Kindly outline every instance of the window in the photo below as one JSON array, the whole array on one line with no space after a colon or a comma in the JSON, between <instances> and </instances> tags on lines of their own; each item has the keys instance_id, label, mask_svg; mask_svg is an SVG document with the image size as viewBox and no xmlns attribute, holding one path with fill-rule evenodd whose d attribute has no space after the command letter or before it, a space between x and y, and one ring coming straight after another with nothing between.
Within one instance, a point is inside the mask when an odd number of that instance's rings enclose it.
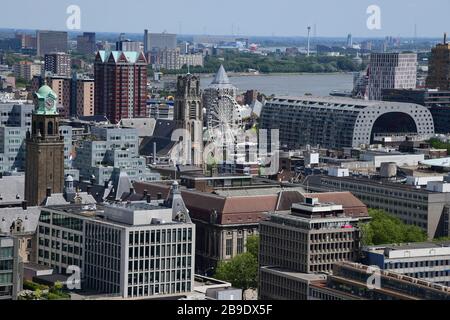
<instances>
[{"instance_id":1,"label":"window","mask_svg":"<svg viewBox=\"0 0 450 320\"><path fill-rule=\"evenodd\" d=\"M233 248L232 243L233 243L232 239L227 239L226 242L226 255L228 256L232 256L233 250Z\"/></svg>"}]
</instances>

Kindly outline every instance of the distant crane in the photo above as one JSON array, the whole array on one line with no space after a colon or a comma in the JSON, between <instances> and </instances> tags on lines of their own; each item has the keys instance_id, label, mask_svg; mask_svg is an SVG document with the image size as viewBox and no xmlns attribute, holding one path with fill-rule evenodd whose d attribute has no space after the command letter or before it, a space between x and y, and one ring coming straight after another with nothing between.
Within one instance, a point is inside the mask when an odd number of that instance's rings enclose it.
<instances>
[{"instance_id":1,"label":"distant crane","mask_svg":"<svg viewBox=\"0 0 450 320\"><path fill-rule=\"evenodd\" d=\"M307 55L309 58L310 54L310 40L311 26L308 26L307 29L308 33L307 46Z\"/></svg>"}]
</instances>

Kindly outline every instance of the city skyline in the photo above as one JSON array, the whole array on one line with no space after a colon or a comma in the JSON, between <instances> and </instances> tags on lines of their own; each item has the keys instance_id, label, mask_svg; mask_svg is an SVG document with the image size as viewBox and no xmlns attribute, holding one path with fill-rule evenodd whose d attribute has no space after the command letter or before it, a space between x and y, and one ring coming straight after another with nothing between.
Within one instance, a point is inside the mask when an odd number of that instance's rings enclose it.
<instances>
[{"instance_id":1,"label":"city skyline","mask_svg":"<svg viewBox=\"0 0 450 320\"><path fill-rule=\"evenodd\" d=\"M282 0L274 3L265 0L263 5L256 6L252 3L241 3L235 0L228 1L228 5L220 8L220 12L208 9L211 5L210 1L196 0L195 5L176 0L170 7L170 19L166 14L169 8L165 3L145 3L135 0L130 0L126 7L107 6L104 1L89 2L85 0L62 0L49 6L29 0L20 0L13 3L4 3L0 18L2 23L1 28L42 29L77 31L114 32L139 33L146 29L156 32L165 31L180 34L242 35L251 36L282 36L291 37L307 35L307 26L312 26L314 34L320 37L342 37L351 32L356 37L381 37L385 36L420 37L440 37L446 30L446 13L450 8L450 2L443 0L437 0L424 6L419 0L410 1L402 0L393 2L385 0L372 1L366 0L346 0L346 5L328 10L323 9L334 5L330 0L322 0L314 2ZM81 8L81 30L68 30L66 24L68 17L67 8L73 4ZM369 15L366 10L373 5L377 5L381 11L381 30L370 30L366 27ZM28 8L23 11L24 19L20 22L7 12ZM120 27L118 21L124 21L125 16L126 24ZM100 14L109 19L97 19ZM398 22L399 17L403 22L399 26ZM272 25L270 21L278 21ZM43 15L47 19L40 19Z\"/></svg>"}]
</instances>

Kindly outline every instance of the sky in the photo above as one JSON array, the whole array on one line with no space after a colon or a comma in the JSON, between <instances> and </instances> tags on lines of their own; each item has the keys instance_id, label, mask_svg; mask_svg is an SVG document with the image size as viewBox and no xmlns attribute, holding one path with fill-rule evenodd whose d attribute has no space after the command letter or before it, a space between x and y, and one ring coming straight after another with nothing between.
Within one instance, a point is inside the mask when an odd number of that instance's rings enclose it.
<instances>
[{"instance_id":1,"label":"sky","mask_svg":"<svg viewBox=\"0 0 450 320\"><path fill-rule=\"evenodd\" d=\"M316 24L316 35L320 37L344 37L351 32L356 37L371 37L392 36L413 37L416 24L418 37L441 37L443 33L450 30L450 20L448 16L450 9L450 0L272 0L122 0L0 0L0 28L67 30L66 23L69 16L66 12L70 4L79 6L81 13L81 31L139 33L146 29L155 32L168 32L182 34L238 35L255 36L306 36L308 24L312 27ZM377 5L380 9L381 30L368 30L367 23L369 16L366 11L370 5Z\"/></svg>"}]
</instances>

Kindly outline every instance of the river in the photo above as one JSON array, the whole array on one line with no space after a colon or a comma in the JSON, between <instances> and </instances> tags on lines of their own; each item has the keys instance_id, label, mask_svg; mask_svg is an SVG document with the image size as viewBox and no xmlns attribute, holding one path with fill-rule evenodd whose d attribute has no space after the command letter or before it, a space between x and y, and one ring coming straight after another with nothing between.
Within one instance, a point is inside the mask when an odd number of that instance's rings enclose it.
<instances>
[{"instance_id":1,"label":"river","mask_svg":"<svg viewBox=\"0 0 450 320\"><path fill-rule=\"evenodd\" d=\"M267 95L273 94L278 95L302 96L306 93L319 96L327 96L332 90L347 91L351 91L353 87L353 75L350 73L341 73L337 74L283 74L261 75L249 75L229 76L230 82L238 88L242 93L253 88ZM206 88L213 80L213 76L210 75L201 77L201 85L202 89Z\"/></svg>"}]
</instances>

